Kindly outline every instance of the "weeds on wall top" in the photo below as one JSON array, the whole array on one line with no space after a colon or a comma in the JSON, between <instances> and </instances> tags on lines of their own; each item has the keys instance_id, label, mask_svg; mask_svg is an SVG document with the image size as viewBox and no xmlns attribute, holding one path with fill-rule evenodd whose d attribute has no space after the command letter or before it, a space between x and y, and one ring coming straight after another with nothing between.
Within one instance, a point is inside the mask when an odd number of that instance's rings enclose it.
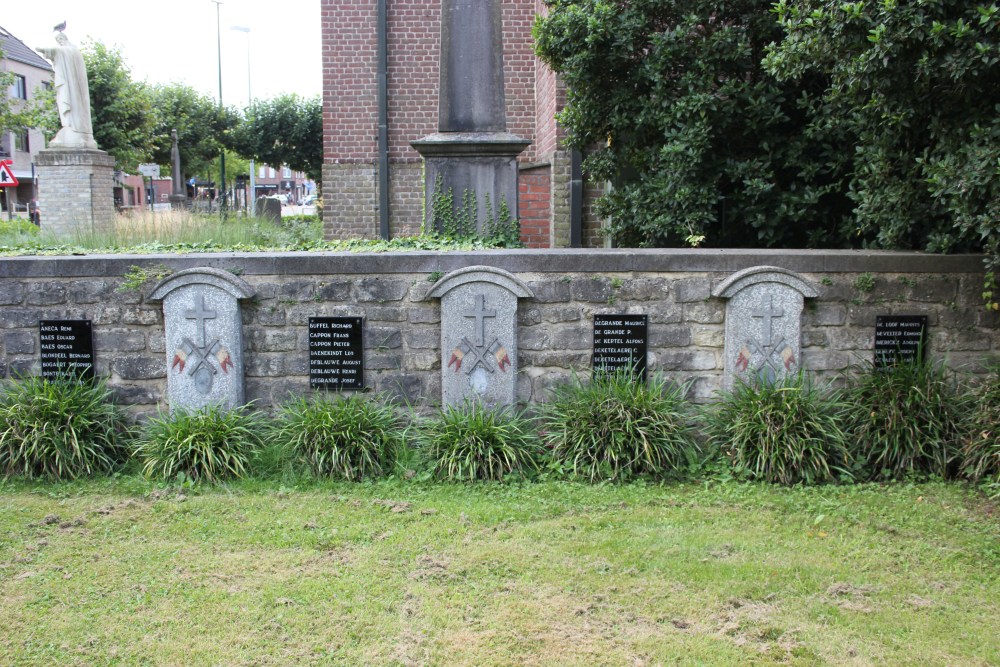
<instances>
[{"instance_id":1,"label":"weeds on wall top","mask_svg":"<svg viewBox=\"0 0 1000 667\"><path fill-rule=\"evenodd\" d=\"M115 230L108 234L60 237L45 232L29 223L0 221L0 256L54 256L99 254L146 254L232 252L290 252L294 251L343 252L401 252L417 250L464 251L513 246L517 225L503 203L492 232L483 237L452 238L431 234L396 237L388 241L359 239L324 241L322 223L317 216L288 216L277 222L268 219L231 217L224 221L215 216L189 213L179 222L168 227L159 218L129 219L122 215L116 222ZM504 235L496 232L500 227L515 231Z\"/></svg>"},{"instance_id":2,"label":"weeds on wall top","mask_svg":"<svg viewBox=\"0 0 1000 667\"><path fill-rule=\"evenodd\" d=\"M853 283L854 288L859 292L867 294L873 290L875 286L875 281L874 277L869 271L858 276Z\"/></svg>"},{"instance_id":3,"label":"weeds on wall top","mask_svg":"<svg viewBox=\"0 0 1000 667\"><path fill-rule=\"evenodd\" d=\"M170 275L171 271L169 268L163 265L159 265L149 268L132 265L123 276L122 283L118 286L117 291L124 292L139 290L143 288L148 282L157 282Z\"/></svg>"},{"instance_id":4,"label":"weeds on wall top","mask_svg":"<svg viewBox=\"0 0 1000 667\"><path fill-rule=\"evenodd\" d=\"M991 271L984 276L984 285L982 295L987 310L1000 311L1000 282L995 273Z\"/></svg>"}]
</instances>

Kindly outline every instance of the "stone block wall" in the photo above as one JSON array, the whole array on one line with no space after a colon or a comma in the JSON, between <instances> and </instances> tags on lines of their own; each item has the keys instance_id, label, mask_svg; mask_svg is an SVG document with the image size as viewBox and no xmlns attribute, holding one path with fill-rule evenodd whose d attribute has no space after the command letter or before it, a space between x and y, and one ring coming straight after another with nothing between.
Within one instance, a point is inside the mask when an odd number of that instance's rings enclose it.
<instances>
[{"instance_id":1,"label":"stone block wall","mask_svg":"<svg viewBox=\"0 0 1000 667\"><path fill-rule=\"evenodd\" d=\"M319 316L357 316L365 318L365 376L367 388L405 397L423 407L435 404L441 393L440 303L425 298L436 280L451 271L470 266L491 266L509 271L529 286L534 296L521 301L518 312L519 373L516 397L524 403L544 401L551 387L590 367L593 314L629 313L649 315L649 369L692 384L692 400L706 401L722 386L725 302L711 296L711 290L737 270L769 264L796 271L817 287L820 297L807 300L802 320L802 365L816 375L833 379L850 366L871 360L876 315L928 315L930 354L965 372L984 372L987 359L1000 357L1000 317L981 308L982 268L981 257L839 251L651 250L527 250L478 252L224 254L5 258L0 265L0 371L4 377L39 373L39 319L91 319L94 326L97 370L136 414L165 408L167 362L161 306L147 301L154 280L141 289L123 290L123 276L137 266L153 274L207 266L234 272L255 288L257 296L242 307L247 399L269 408L290 395L308 394L308 318Z\"/></svg>"}]
</instances>

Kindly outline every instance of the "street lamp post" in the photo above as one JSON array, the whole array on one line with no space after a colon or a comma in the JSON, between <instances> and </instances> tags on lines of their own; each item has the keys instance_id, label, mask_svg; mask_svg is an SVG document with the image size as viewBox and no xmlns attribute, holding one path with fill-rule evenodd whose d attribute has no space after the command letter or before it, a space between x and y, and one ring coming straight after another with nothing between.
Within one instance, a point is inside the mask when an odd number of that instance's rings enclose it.
<instances>
[{"instance_id":1,"label":"street lamp post","mask_svg":"<svg viewBox=\"0 0 1000 667\"><path fill-rule=\"evenodd\" d=\"M248 111L253 105L252 101L251 82L251 61L250 38L250 27L232 25L231 30L242 32L247 35L247 61L248 83ZM248 207L251 217L256 215L255 164L252 157L249 163L249 177L250 199Z\"/></svg>"},{"instance_id":2,"label":"street lamp post","mask_svg":"<svg viewBox=\"0 0 1000 667\"><path fill-rule=\"evenodd\" d=\"M217 5L217 38L218 60L219 92L219 106L220 112L223 108L222 89L221 37L221 21L220 14L221 0L210 0ZM220 187L218 191L220 206L220 214L225 218L226 212L226 200L225 161L225 149L223 146L220 151Z\"/></svg>"}]
</instances>

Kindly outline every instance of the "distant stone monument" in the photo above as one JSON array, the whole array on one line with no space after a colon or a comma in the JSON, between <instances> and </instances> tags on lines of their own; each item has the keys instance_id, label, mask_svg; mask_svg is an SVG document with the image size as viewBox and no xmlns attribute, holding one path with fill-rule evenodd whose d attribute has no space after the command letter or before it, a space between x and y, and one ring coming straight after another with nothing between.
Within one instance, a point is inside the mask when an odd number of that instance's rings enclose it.
<instances>
[{"instance_id":1,"label":"distant stone monument","mask_svg":"<svg viewBox=\"0 0 1000 667\"><path fill-rule=\"evenodd\" d=\"M281 202L275 198L265 197L261 197L256 200L256 204L255 208L257 217L270 220L278 223L281 219Z\"/></svg>"},{"instance_id":2,"label":"distant stone monument","mask_svg":"<svg viewBox=\"0 0 1000 667\"><path fill-rule=\"evenodd\" d=\"M474 400L491 407L514 404L518 365L517 324L518 298L532 298L532 292L522 281L506 271L486 266L474 266L452 272L437 282L428 294L428 299L441 298L442 403L449 405L459 404L467 400Z\"/></svg>"},{"instance_id":3,"label":"distant stone monument","mask_svg":"<svg viewBox=\"0 0 1000 667\"><path fill-rule=\"evenodd\" d=\"M432 220L434 193L439 186L444 193L451 192L455 205L460 205L466 191L474 193L477 201L477 222L480 232L490 213L487 200L495 215L504 201L513 215L517 216L518 176L517 157L531 142L507 132L506 125L501 8L499 0L443 0L442 5L441 31L439 112L438 132L410 143L425 160L425 197L428 222L435 226L441 224Z\"/></svg>"},{"instance_id":4,"label":"distant stone monument","mask_svg":"<svg viewBox=\"0 0 1000 667\"><path fill-rule=\"evenodd\" d=\"M183 209L187 207L188 201L182 175L179 145L178 134L176 129L172 129L171 134L172 146L171 150L172 176L172 193L169 199L172 208L177 209Z\"/></svg>"},{"instance_id":5,"label":"distant stone monument","mask_svg":"<svg viewBox=\"0 0 1000 667\"><path fill-rule=\"evenodd\" d=\"M229 272L211 268L197 268L178 272L159 282L150 295L150 300L161 300L163 304L166 347L169 409L196 410L209 405L232 409L244 405L244 373L241 312L239 300L254 297L255 291L249 284Z\"/></svg>"},{"instance_id":6,"label":"distant stone monument","mask_svg":"<svg viewBox=\"0 0 1000 667\"><path fill-rule=\"evenodd\" d=\"M727 299L725 321L725 365L724 386L729 389L739 380L750 382L757 381L772 383L787 375L797 373L801 367L801 315L805 299L819 296L816 288L796 273L774 266L760 266L746 269L732 275L712 291L713 296Z\"/></svg>"},{"instance_id":7,"label":"distant stone monument","mask_svg":"<svg viewBox=\"0 0 1000 667\"><path fill-rule=\"evenodd\" d=\"M81 54L60 29L56 36L57 46L39 48L38 52L52 61L55 72L55 93L61 128L48 147L37 154L39 203L45 215L41 223L44 229L62 235L84 232L108 232L112 230L114 219L113 183L114 160L109 154L99 149L93 135L86 68Z\"/></svg>"}]
</instances>

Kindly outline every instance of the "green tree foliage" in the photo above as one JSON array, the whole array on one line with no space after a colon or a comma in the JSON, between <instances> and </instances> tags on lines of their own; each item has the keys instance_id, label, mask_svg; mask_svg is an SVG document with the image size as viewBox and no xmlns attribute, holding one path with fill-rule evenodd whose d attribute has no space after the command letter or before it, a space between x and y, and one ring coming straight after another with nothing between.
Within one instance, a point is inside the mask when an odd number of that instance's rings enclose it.
<instances>
[{"instance_id":1,"label":"green tree foliage","mask_svg":"<svg viewBox=\"0 0 1000 667\"><path fill-rule=\"evenodd\" d=\"M54 93L41 87L37 88L30 96L30 101L16 100L5 93L14 82L14 73L4 70L0 70L0 132L5 132L27 128L41 128L50 136L58 129L58 115L55 109ZM3 51L0 50L0 62L4 57Z\"/></svg>"},{"instance_id":2,"label":"green tree foliage","mask_svg":"<svg viewBox=\"0 0 1000 667\"><path fill-rule=\"evenodd\" d=\"M781 1L774 6L786 34L768 55L764 65L778 78L794 82L815 81L818 74L826 77L826 85L815 92L825 120L853 139L854 164L849 187L860 231L884 247L923 247L932 251L987 250L995 269L1000 246L1000 11L996 3L943 0L932 2L838 2L814 0Z\"/></svg>"},{"instance_id":3,"label":"green tree foliage","mask_svg":"<svg viewBox=\"0 0 1000 667\"><path fill-rule=\"evenodd\" d=\"M24 126L23 122L19 116L19 110L14 108L9 95L4 94L0 96L0 130L7 131ZM14 80L14 75L4 70L0 70L0 90L6 91L12 84ZM3 59L3 53L0 49L0 59Z\"/></svg>"},{"instance_id":4,"label":"green tree foliage","mask_svg":"<svg viewBox=\"0 0 1000 667\"><path fill-rule=\"evenodd\" d=\"M199 93L188 85L175 83L167 85L155 85L148 90L155 114L152 131L154 138L152 160L167 169L166 173L170 173L172 142L170 132L176 128L179 138L179 148L183 174L209 175L217 163L220 150L230 144L228 133L240 122L237 115L231 108L222 108L210 97Z\"/></svg>"},{"instance_id":5,"label":"green tree foliage","mask_svg":"<svg viewBox=\"0 0 1000 667\"><path fill-rule=\"evenodd\" d=\"M797 83L781 83L765 72L760 64L768 44L780 38L781 29L765 3L752 0L552 0L548 17L538 19L535 28L538 55L564 76L569 89L567 106L561 117L573 146L591 151L584 166L593 179L614 181L615 189L600 202L600 213L611 217L610 235L621 245L678 245L693 237L715 246L838 246L847 244L849 203L844 196L837 152L842 144L823 128L806 125L813 103Z\"/></svg>"},{"instance_id":6,"label":"green tree foliage","mask_svg":"<svg viewBox=\"0 0 1000 667\"><path fill-rule=\"evenodd\" d=\"M99 147L114 156L118 169L135 172L137 165L148 160L154 147L154 120L148 89L143 83L132 80L130 71L118 49L107 47L99 42L87 42L81 50L87 69L94 136Z\"/></svg>"},{"instance_id":7,"label":"green tree foliage","mask_svg":"<svg viewBox=\"0 0 1000 667\"><path fill-rule=\"evenodd\" d=\"M29 108L24 110L28 113L27 123L28 127L40 129L43 133L47 141L54 137L61 127L61 123L55 97L55 88L40 86L35 89L33 98L29 103Z\"/></svg>"},{"instance_id":8,"label":"green tree foliage","mask_svg":"<svg viewBox=\"0 0 1000 667\"><path fill-rule=\"evenodd\" d=\"M567 109L560 115L572 145L592 151L585 164L592 178L613 180L616 189L601 202L600 212L611 217L610 233L622 245L675 245L692 236L714 245L920 248L935 251L988 251L996 264L1000 231L1000 14L995 3L940 0L929 2L810 0L783 0L773 5L749 0L549 0L549 16L538 20L535 29L538 54L565 78L569 89Z\"/></svg>"},{"instance_id":9,"label":"green tree foliage","mask_svg":"<svg viewBox=\"0 0 1000 667\"><path fill-rule=\"evenodd\" d=\"M257 101L247 110L245 120L234 132L233 148L240 154L273 166L286 165L297 171L303 171L314 180L320 180L323 159L322 103L319 97L305 98L293 94L281 96L271 100Z\"/></svg>"}]
</instances>

